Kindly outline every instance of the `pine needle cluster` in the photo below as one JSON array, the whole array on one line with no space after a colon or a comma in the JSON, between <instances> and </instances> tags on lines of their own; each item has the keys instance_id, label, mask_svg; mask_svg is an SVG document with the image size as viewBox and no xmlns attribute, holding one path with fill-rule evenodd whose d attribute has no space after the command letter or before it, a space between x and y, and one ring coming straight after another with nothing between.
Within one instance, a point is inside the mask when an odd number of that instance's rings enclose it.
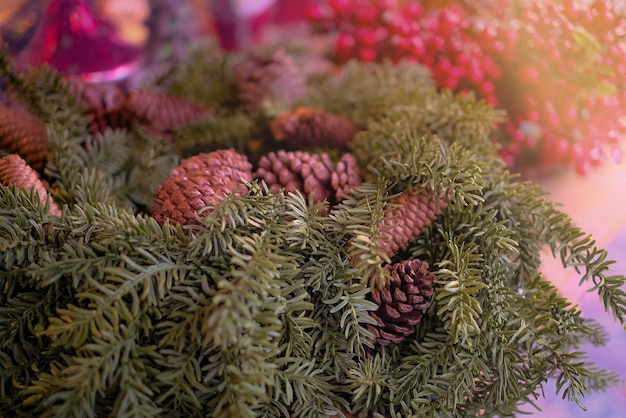
<instances>
[{"instance_id":1,"label":"pine needle cluster","mask_svg":"<svg viewBox=\"0 0 626 418\"><path fill-rule=\"evenodd\" d=\"M216 110L214 120L180 129L178 148L138 130L110 130L95 136L89 133L88 121L61 76L46 68L17 75L5 55L0 61L0 76L46 125L50 149L45 174L62 215L54 217L33 191L0 185L0 408L11 416L224 417L323 417L350 411L365 417L440 417L511 416L542 395L547 379L556 378L556 391L580 405L585 394L616 383L617 376L592 364L578 348L582 342L607 343L600 325L588 319L541 275L540 251L547 246L566 268L579 272L580 284L597 294L609 314L624 325L626 317L625 277L611 274L608 255L539 189L508 174L488 136L500 114L474 97L436 91L427 73L414 64L349 64L341 75L312 78L301 104L349 118L362 129L350 145L365 180L331 208L327 202L310 203L302 193L271 192L263 182L252 181L243 195L224 197L194 225L159 224L147 210L158 186L184 154L242 144L242 151L275 148L268 124L282 104L270 102L258 112L246 113L237 106L229 57L195 57L171 75L167 85L180 96L197 99L200 92L213 95L202 100ZM383 347L375 345L367 324L375 324L369 313L378 309L368 294L388 277L387 264L409 259L425 260L435 277L433 298L410 340ZM404 248L389 257L380 245L383 225L402 220L387 219L386 205L402 191L415 188L448 202L436 219Z\"/></svg>"}]
</instances>

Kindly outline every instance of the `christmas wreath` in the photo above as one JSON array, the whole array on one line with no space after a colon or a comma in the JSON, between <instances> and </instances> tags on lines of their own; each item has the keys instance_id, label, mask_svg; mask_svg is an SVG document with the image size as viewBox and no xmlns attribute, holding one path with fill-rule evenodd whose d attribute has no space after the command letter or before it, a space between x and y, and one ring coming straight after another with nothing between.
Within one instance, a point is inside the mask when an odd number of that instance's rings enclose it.
<instances>
[{"instance_id":1,"label":"christmas wreath","mask_svg":"<svg viewBox=\"0 0 626 418\"><path fill-rule=\"evenodd\" d=\"M141 91L125 91L121 86L86 84L65 78L46 66L17 73L6 54L0 58L0 74L6 88L0 113L0 250L0 408L10 416L317 417L350 413L375 417L510 416L542 395L543 387L551 377L565 399L580 403L586 393L618 382L617 376L590 363L578 347L584 342L606 344L606 334L541 275L541 251L545 248L580 275L580 284L595 292L614 319L623 325L626 315L625 277L612 275L606 253L547 198L543 190L509 173L489 135L502 114L474 96L437 90L427 69L411 63L349 63L338 72L307 72L299 58L281 49L226 54L208 46Z\"/></svg>"}]
</instances>

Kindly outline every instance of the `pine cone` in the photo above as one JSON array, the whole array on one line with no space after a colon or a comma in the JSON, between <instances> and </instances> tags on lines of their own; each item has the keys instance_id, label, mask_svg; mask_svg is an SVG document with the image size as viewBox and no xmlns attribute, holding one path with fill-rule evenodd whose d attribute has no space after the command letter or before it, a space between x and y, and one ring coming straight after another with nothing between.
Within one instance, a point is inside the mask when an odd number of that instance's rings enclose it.
<instances>
[{"instance_id":1,"label":"pine cone","mask_svg":"<svg viewBox=\"0 0 626 418\"><path fill-rule=\"evenodd\" d=\"M321 147L341 149L346 150L358 131L358 127L349 120L339 116L308 107L299 107L294 110L288 110L277 116L270 124L270 128L276 141L283 141L292 147L300 148L305 147Z\"/></svg>"},{"instance_id":2,"label":"pine cone","mask_svg":"<svg viewBox=\"0 0 626 418\"><path fill-rule=\"evenodd\" d=\"M38 173L31 167L27 163L23 158L16 154L9 154L0 159L0 183L5 186L12 184L19 188L28 190L35 189L39 196L40 200L44 203L50 198L50 207L49 214L57 217L61 216L61 212L55 202L49 196L46 188L40 178Z\"/></svg>"},{"instance_id":3,"label":"pine cone","mask_svg":"<svg viewBox=\"0 0 626 418\"><path fill-rule=\"evenodd\" d=\"M429 299L434 292L433 286L434 276L429 270L429 264L417 259L412 259L385 266L391 273L391 279L382 290L374 288L371 293L371 300L378 305L378 310L369 314L379 323L375 325L368 325L368 330L373 333L375 337L374 342L381 345L398 344L415 332L415 327L421 320L424 310L428 308L430 303Z\"/></svg>"},{"instance_id":4,"label":"pine cone","mask_svg":"<svg viewBox=\"0 0 626 418\"><path fill-rule=\"evenodd\" d=\"M196 121L208 115L210 110L200 105L181 98L171 96L160 93L142 92L130 92L125 97L121 108L121 112L129 114L133 120L141 126L149 133L157 135L164 135L167 139L172 140L171 131L174 129Z\"/></svg>"},{"instance_id":5,"label":"pine cone","mask_svg":"<svg viewBox=\"0 0 626 418\"><path fill-rule=\"evenodd\" d=\"M39 119L27 111L13 106L11 107L0 104L0 148L11 154L18 154L34 169L38 171L42 170L46 163L48 148L48 139L45 127Z\"/></svg>"},{"instance_id":6,"label":"pine cone","mask_svg":"<svg viewBox=\"0 0 626 418\"><path fill-rule=\"evenodd\" d=\"M419 193L409 189L405 191L388 203L399 206L389 210L387 214L390 218L391 228L385 229L386 225L382 222L378 225L381 235L379 246L385 253L389 257L395 255L400 249L405 247L426 228L431 224L447 205L446 200L435 196L428 190L423 190Z\"/></svg>"},{"instance_id":7,"label":"pine cone","mask_svg":"<svg viewBox=\"0 0 626 418\"><path fill-rule=\"evenodd\" d=\"M122 108L124 100L124 94L114 83L89 83L74 79L70 82L70 89L77 94L81 103L86 111L91 123L91 130L93 133L104 132L106 128L119 129L130 127L132 116L129 112L125 112Z\"/></svg>"},{"instance_id":8,"label":"pine cone","mask_svg":"<svg viewBox=\"0 0 626 418\"><path fill-rule=\"evenodd\" d=\"M254 55L237 66L235 70L235 77L239 92L239 100L244 110L253 111L259 110L265 100L278 101L288 106L292 105L307 92L305 77L295 62L283 49L279 49L269 58L258 55Z\"/></svg>"},{"instance_id":9,"label":"pine cone","mask_svg":"<svg viewBox=\"0 0 626 418\"><path fill-rule=\"evenodd\" d=\"M360 178L354 157L347 154L338 162L336 170L327 153L312 154L302 151L287 151L281 150L276 153L272 152L262 157L259 161L257 170L254 174L255 178L262 179L274 193L283 187L288 192L300 191L304 194L311 197L314 202L328 200L331 205L337 203L347 190L360 184Z\"/></svg>"},{"instance_id":10,"label":"pine cone","mask_svg":"<svg viewBox=\"0 0 626 418\"><path fill-rule=\"evenodd\" d=\"M245 192L245 186L244 181L248 182L252 181L251 165L245 156L231 150L219 150L206 154L199 154L183 161L160 186L152 203L152 215L158 222L162 223L169 219L175 223L184 225L191 224L199 224L196 213L201 209L217 202L221 196L234 194L238 195Z\"/></svg>"},{"instance_id":11,"label":"pine cone","mask_svg":"<svg viewBox=\"0 0 626 418\"><path fill-rule=\"evenodd\" d=\"M343 155L337 164L335 170L332 174L331 179L331 185L335 193L335 201L340 203L345 194L361 184L361 177L359 167L358 167L356 158L351 154L348 153Z\"/></svg>"}]
</instances>

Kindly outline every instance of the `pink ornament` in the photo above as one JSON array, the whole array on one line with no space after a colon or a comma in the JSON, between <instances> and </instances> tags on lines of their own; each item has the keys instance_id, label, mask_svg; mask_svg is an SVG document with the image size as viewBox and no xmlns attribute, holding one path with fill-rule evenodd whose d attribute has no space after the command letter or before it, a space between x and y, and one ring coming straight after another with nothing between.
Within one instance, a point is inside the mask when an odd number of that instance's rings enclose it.
<instances>
[{"instance_id":1,"label":"pink ornament","mask_svg":"<svg viewBox=\"0 0 626 418\"><path fill-rule=\"evenodd\" d=\"M48 5L28 46L22 50L16 58L18 67L35 66L42 63L47 63L62 73L73 76L78 76L87 81L99 81L121 79L128 75L141 63L143 56L142 50L122 40L111 23L97 16L89 2L81 0L51 0Z\"/></svg>"}]
</instances>

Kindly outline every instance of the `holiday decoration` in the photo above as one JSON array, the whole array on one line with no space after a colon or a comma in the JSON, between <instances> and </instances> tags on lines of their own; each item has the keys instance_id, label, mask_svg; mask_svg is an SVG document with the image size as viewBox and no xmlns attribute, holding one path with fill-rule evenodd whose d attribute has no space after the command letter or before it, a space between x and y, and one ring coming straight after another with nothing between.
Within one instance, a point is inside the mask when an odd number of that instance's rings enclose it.
<instances>
[{"instance_id":1,"label":"holiday decoration","mask_svg":"<svg viewBox=\"0 0 626 418\"><path fill-rule=\"evenodd\" d=\"M112 80L125 77L141 63L143 57L141 48L123 41L109 22L96 15L88 1L81 0L52 0L47 5L27 46L20 50L16 60L21 67L43 63L47 63L65 74L79 76L83 79L93 81Z\"/></svg>"},{"instance_id":2,"label":"holiday decoration","mask_svg":"<svg viewBox=\"0 0 626 418\"><path fill-rule=\"evenodd\" d=\"M463 1L381 2L366 0L332 0L311 6L308 17L319 30L332 33L337 37L333 58L342 63L354 58L364 61L375 61L408 59L429 68L438 87L458 91L474 91L488 103L506 110L508 116L493 134L493 139L502 145L501 155L510 166L540 164L546 167L573 165L579 173L585 174L592 168L611 160L620 161L623 139L626 134L624 77L626 66L626 51L624 39L626 20L617 2L606 0L586 2L570 0L556 2L519 0L494 2L489 0L474 2Z\"/></svg>"},{"instance_id":3,"label":"holiday decoration","mask_svg":"<svg viewBox=\"0 0 626 418\"><path fill-rule=\"evenodd\" d=\"M8 57L0 54L0 75L12 101L19 101L43 124L48 135L45 164L39 179L49 185L46 204L42 193L13 184L0 186L0 407L7 416L295 417L360 416L366 417L513 416L547 390L549 378L556 378L556 391L583 407L585 393L618 383L618 376L591 363L580 349L583 342L606 344L602 328L566 299L541 275L541 250L547 247L598 299L619 324L626 324L626 277L612 274L608 255L536 186L509 173L490 134L504 115L474 95L437 90L425 67L412 63L349 63L337 71L304 78L302 95L276 95L251 111L238 65L250 58L246 51L226 53L209 44L172 68L154 88L132 93L134 114L121 127L93 130L94 117L118 106L119 97L95 93L95 107L66 77L47 66L19 72ZM283 149L274 124L278 114L308 114L344 119L355 127L349 140L303 141L302 149ZM160 121L155 103L173 103L174 98L211 109L210 117L175 119L184 125L168 124L169 138L149 128Z\"/></svg>"}]
</instances>

